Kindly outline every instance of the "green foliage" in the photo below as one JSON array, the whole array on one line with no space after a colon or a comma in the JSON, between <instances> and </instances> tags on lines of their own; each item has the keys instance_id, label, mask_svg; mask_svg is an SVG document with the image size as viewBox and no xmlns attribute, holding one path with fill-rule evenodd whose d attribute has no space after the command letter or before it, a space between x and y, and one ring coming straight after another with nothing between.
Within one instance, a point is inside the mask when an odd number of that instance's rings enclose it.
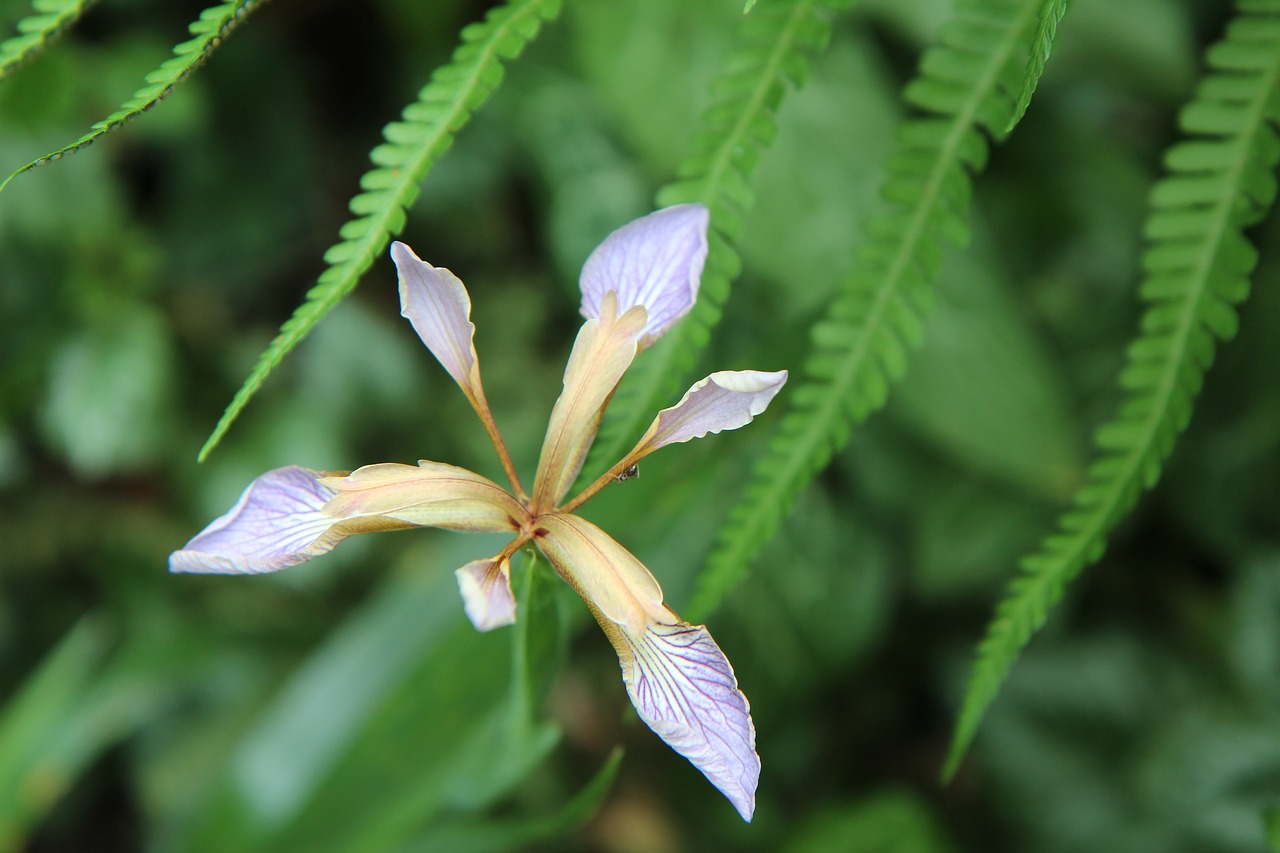
<instances>
[{"instance_id":1,"label":"green foliage","mask_svg":"<svg viewBox=\"0 0 1280 853\"><path fill-rule=\"evenodd\" d=\"M1273 172L1280 159L1280 143L1273 125L1280 121L1280 4L1245 1L1230 25L1225 39L1210 48L1205 57L1211 71L1179 118L1184 138L1169 150L1164 160L1171 174L1154 187L1144 231L1150 243L1143 255L1144 276L1139 293L1146 304L1137 337L1129 346L1119 383L1124 395L1117 417L1097 430L1096 458L1070 509L1058 518L1057 531L1022 561L982 640L962 705L944 774L953 774L1015 660L1061 598L1067 584L1104 553L1110 532L1132 509L1141 493L1155 485L1180 433L1187 425L1205 373L1214 360L1216 342L1234 337L1239 323L1236 306L1246 299L1258 254L1242 232L1263 218L1274 201L1276 186Z\"/></svg>"},{"instance_id":2,"label":"green foliage","mask_svg":"<svg viewBox=\"0 0 1280 853\"><path fill-rule=\"evenodd\" d=\"M0 48L0 159L18 163L76 137L161 62L182 93L105 145L8 184L0 204L0 850L687 850L1253 853L1276 843L1280 747L1280 518L1280 289L1257 286L1280 276L1280 223L1263 218L1275 191L1278 3L1243 2L1221 45L1207 46L1231 12L1216 0L1071 4L1070 38L1054 39L1065 1L962 0L950 21L935 0L767 0L753 5L642 0L565 4L549 1L271 5L227 42L216 28L253 4L215 6L176 52L172 41L192 13L160 0L102 4L71 26L86 4L39 0L0 11L12 39ZM545 566L514 558L517 625L482 635L466 622L451 571L505 543L433 530L357 537L310 563L262 578L172 576L164 558L230 505L254 475L290 463L333 469L421 458L497 468L470 408L397 313L386 242L399 233L468 282L490 401L519 468L536 455L575 327L577 269L602 235L649 208L659 202L705 201L714 215L702 302L619 389L589 467L603 467L703 369L791 369L791 383L753 426L646 457L641 477L605 489L584 511L649 566L679 613L706 617L751 703L764 770L754 822L746 826L707 781L634 718L612 652L578 597ZM969 645L1021 555L1028 554L982 650L957 737L971 737L996 690L1001 693L955 786L937 786ZM190 456L250 371L221 431L271 371L281 385L202 468ZM1105 542L1108 557L1057 630L1033 633ZM1054 82L1005 140L1050 59ZM350 294L370 268L379 286Z\"/></svg>"},{"instance_id":3,"label":"green foliage","mask_svg":"<svg viewBox=\"0 0 1280 853\"><path fill-rule=\"evenodd\" d=\"M584 470L597 475L614 463L647 425L654 413L674 399L720 320L734 280L741 270L741 260L733 245L742 235L744 214L755 201L749 182L763 152L777 135L776 114L786 94L788 83L799 89L808 77L808 56L820 52L831 35L830 15L842 4L815 0L773 0L744 18L740 27L739 45L725 64L725 73L710 86L714 102L705 111L691 145L692 153L679 167L678 180L658 192L658 206L700 202L712 212L708 254L697 302L688 316L633 367L621 383Z\"/></svg>"},{"instance_id":4,"label":"green foliage","mask_svg":"<svg viewBox=\"0 0 1280 853\"><path fill-rule=\"evenodd\" d=\"M1050 55L1057 28L1067 9L1067 0L1044 0L1038 19L1026 68L1026 72L1013 115L1005 129L1006 133L1010 132L1024 116L1033 96Z\"/></svg>"},{"instance_id":5,"label":"green foliage","mask_svg":"<svg viewBox=\"0 0 1280 853\"><path fill-rule=\"evenodd\" d=\"M141 88L115 112L93 125L89 132L70 144L29 162L6 177L0 184L0 192L16 177L34 168L56 161L85 149L104 135L118 129L155 106L199 67L252 10L256 9L264 0L233 0L204 10L188 28L192 38L173 47L174 56L145 77L146 85Z\"/></svg>"},{"instance_id":6,"label":"green foliage","mask_svg":"<svg viewBox=\"0 0 1280 853\"><path fill-rule=\"evenodd\" d=\"M36 56L53 42L82 16L96 0L33 0L33 14L22 19L17 26L19 34L0 43L0 81Z\"/></svg>"},{"instance_id":7,"label":"green foliage","mask_svg":"<svg viewBox=\"0 0 1280 853\"><path fill-rule=\"evenodd\" d=\"M340 241L325 252L326 270L265 351L200 450L199 459L204 460L282 359L307 336L313 327L355 287L361 276L405 224L405 211L417 197L421 181L478 108L486 102L503 80L503 62L515 59L536 36L543 21L552 19L559 13L560 0L514 0L489 12L484 21L466 27L450 63L437 69L414 102L405 107L400 120L387 125L383 132L385 143L374 148L369 156L375 165L360 180L361 191L348 205L355 216L339 229Z\"/></svg>"},{"instance_id":8,"label":"green foliage","mask_svg":"<svg viewBox=\"0 0 1280 853\"><path fill-rule=\"evenodd\" d=\"M852 425L885 405L890 384L905 373L908 349L919 344L924 316L932 299L931 287L941 265L944 242L960 245L968 241L969 174L984 168L988 148L980 130L999 136L1008 121L1018 66L1018 49L1035 10L1033 2L963 3L935 46L922 59L919 76L906 87L905 98L931 116L907 121L899 132L899 145L887 162L889 174L881 193L897 209L868 221L866 238L855 250L856 268L843 282L825 317L813 327L813 347L802 375L787 388L791 406L763 456L753 465L751 479L719 535L690 608L695 619L704 619L745 576L753 560L802 490L848 440Z\"/></svg>"}]
</instances>

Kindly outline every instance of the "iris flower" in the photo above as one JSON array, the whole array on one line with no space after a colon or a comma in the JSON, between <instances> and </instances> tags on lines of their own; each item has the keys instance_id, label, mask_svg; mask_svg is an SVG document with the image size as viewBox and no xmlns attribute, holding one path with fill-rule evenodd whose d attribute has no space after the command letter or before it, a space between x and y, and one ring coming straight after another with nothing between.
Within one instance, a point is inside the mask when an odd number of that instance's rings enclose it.
<instances>
[{"instance_id":1,"label":"iris flower","mask_svg":"<svg viewBox=\"0 0 1280 853\"><path fill-rule=\"evenodd\" d=\"M170 571L231 574L269 573L309 560L354 534L418 527L510 533L513 540L495 556L471 562L456 571L466 614L482 632L513 623L518 612L510 581L510 558L522 547L535 544L556 571L583 599L618 653L626 690L641 719L721 790L747 821L752 817L760 768L749 706L730 664L705 627L687 624L665 605L662 590L650 571L622 545L574 511L604 487L629 475L641 458L664 446L743 426L764 410L788 378L786 372L727 371L714 373L693 385L677 404L661 411L632 450L580 493L566 501L612 394L637 353L654 342L693 307L707 251L708 212L702 205L680 205L655 212L615 230L588 258L581 275L583 323L566 367L561 395L553 407L531 493L524 488L494 420L482 386L467 291L453 272L424 263L405 245L396 241L390 251L398 270L403 315L467 397L491 439L509 483L509 489L468 470L439 462L373 464L344 474L291 466L268 471L251 483L235 505L170 557Z\"/></svg>"}]
</instances>

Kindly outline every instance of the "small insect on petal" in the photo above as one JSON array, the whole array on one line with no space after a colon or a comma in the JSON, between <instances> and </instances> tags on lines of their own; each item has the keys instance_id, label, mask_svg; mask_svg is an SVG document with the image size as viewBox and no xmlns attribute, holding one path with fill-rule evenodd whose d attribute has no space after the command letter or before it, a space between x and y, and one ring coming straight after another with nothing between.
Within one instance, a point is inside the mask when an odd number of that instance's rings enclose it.
<instances>
[{"instance_id":1,"label":"small insect on petal","mask_svg":"<svg viewBox=\"0 0 1280 853\"><path fill-rule=\"evenodd\" d=\"M615 482L621 483L639 477L639 469L638 464L633 463L624 469L614 477Z\"/></svg>"}]
</instances>

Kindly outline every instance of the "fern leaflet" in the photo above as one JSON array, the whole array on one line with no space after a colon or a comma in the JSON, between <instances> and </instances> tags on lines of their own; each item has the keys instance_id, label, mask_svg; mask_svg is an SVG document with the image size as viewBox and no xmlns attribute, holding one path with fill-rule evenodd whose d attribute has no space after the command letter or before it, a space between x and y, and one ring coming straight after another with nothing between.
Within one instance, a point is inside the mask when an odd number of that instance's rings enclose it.
<instances>
[{"instance_id":1,"label":"fern leaflet","mask_svg":"<svg viewBox=\"0 0 1280 853\"><path fill-rule=\"evenodd\" d=\"M905 99L931 115L909 120L900 128L898 145L890 157L883 195L897 209L869 220L866 238L855 252L855 266L826 315L814 328L812 348L801 379L789 393L790 409L754 469L743 497L729 515L687 610L691 619L703 620L742 578L803 488L846 442L852 425L884 405L891 382L904 373L908 348L919 343L923 316L932 300L931 286L939 268L943 242L967 243L970 173L984 168L988 147L979 127L996 137L1007 125L1021 71L1020 53L1040 0L967 0L942 32L941 43L924 54L919 75L906 87Z\"/></svg>"},{"instance_id":2,"label":"fern leaflet","mask_svg":"<svg viewBox=\"0 0 1280 853\"><path fill-rule=\"evenodd\" d=\"M19 34L0 43L0 80L4 79L47 47L84 14L96 0L34 0L33 5L33 14L19 21L17 27Z\"/></svg>"},{"instance_id":3,"label":"fern leaflet","mask_svg":"<svg viewBox=\"0 0 1280 853\"><path fill-rule=\"evenodd\" d=\"M1005 129L1006 134L1012 130L1024 116L1036 89L1050 55L1057 28L1067 9L1067 0L1045 0L1039 13L1037 26L1033 38L1022 86L1013 115Z\"/></svg>"},{"instance_id":4,"label":"fern leaflet","mask_svg":"<svg viewBox=\"0 0 1280 853\"><path fill-rule=\"evenodd\" d=\"M90 131L71 144L27 163L9 175L0 185L0 192L16 177L36 167L45 165L86 148L102 136L117 129L153 107L200 66L243 19L265 0L234 0L204 10L188 29L193 38L174 46L172 57L146 76L144 85L116 112L93 125Z\"/></svg>"},{"instance_id":5,"label":"fern leaflet","mask_svg":"<svg viewBox=\"0 0 1280 853\"><path fill-rule=\"evenodd\" d=\"M620 385L583 471L590 473L603 471L627 450L626 443L635 439L656 411L678 392L718 321L742 263L732 244L742 234L744 214L754 201L749 182L763 149L770 145L778 132L774 117L786 93L786 82L800 88L808 75L807 55L821 52L829 38L831 13L845 4L839 0L774 0L762 3L741 21L740 46L725 64L726 71L712 83L713 103L704 112L688 158L679 167L677 180L658 191L659 206L701 201L711 212L708 255L695 308L660 343L634 365Z\"/></svg>"},{"instance_id":6,"label":"fern leaflet","mask_svg":"<svg viewBox=\"0 0 1280 853\"><path fill-rule=\"evenodd\" d=\"M203 462L275 367L354 286L395 234L403 230L406 210L417 197L421 181L475 112L499 86L504 76L503 62L517 58L537 34L543 21L557 17L561 0L513 0L491 10L483 21L465 27L450 62L437 69L414 101L404 108L400 121L389 123L383 130L384 141L369 154L374 165L360 180L361 190L348 205L355 216L339 229L340 240L323 255L328 267L262 355L224 413L197 457Z\"/></svg>"},{"instance_id":7,"label":"fern leaflet","mask_svg":"<svg viewBox=\"0 0 1280 853\"><path fill-rule=\"evenodd\" d=\"M1247 297L1257 253L1242 232L1265 215L1276 197L1275 167L1280 158L1280 140L1273 125L1280 120L1280 0L1241 0L1224 40L1210 47L1206 56L1209 72L1179 119L1185 139L1174 145L1165 156L1169 174L1154 187L1144 231L1150 245L1143 257L1144 274L1139 294L1146 304L1138 335L1129 347L1119 381L1124 397L1117 416L1095 434L1096 454L1088 479L1038 550L1024 558L980 644L943 775L952 776L1015 660L1062 596L1066 584L1103 554L1109 532L1157 481L1179 434L1188 423L1205 372L1213 361L1217 341L1232 338L1238 324L1237 306Z\"/></svg>"}]
</instances>

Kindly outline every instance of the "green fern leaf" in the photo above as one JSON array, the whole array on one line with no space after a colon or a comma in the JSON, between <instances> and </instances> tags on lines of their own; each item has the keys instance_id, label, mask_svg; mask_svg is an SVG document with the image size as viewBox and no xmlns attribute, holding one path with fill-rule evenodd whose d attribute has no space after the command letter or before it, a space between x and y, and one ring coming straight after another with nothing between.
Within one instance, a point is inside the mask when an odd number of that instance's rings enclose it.
<instances>
[{"instance_id":1,"label":"green fern leaf","mask_svg":"<svg viewBox=\"0 0 1280 853\"><path fill-rule=\"evenodd\" d=\"M1086 482L1038 550L1024 558L980 643L943 775L952 776L1014 662L1062 595L1066 585L1103 554L1110 531L1160 478L1164 463L1191 416L1194 399L1213 360L1217 341L1232 338L1238 323L1237 306L1247 297L1257 253L1242 232L1264 216L1275 199L1280 143L1274 126L1280 119L1280 1L1243 0L1224 40L1210 47L1206 56L1209 72L1179 120L1185 138L1166 153L1167 176L1153 190L1144 233L1150 244L1143 258L1144 275L1139 294L1146 304L1138 337L1131 343L1119 381L1124 397L1117 416L1095 434L1096 454Z\"/></svg>"},{"instance_id":2,"label":"green fern leaf","mask_svg":"<svg viewBox=\"0 0 1280 853\"><path fill-rule=\"evenodd\" d=\"M418 97L403 110L401 120L387 125L383 132L385 142L372 149L370 157L375 166L361 177L361 191L348 205L355 216L339 230L340 241L327 250L323 258L329 266L257 362L198 455L203 462L279 362L354 288L361 276L405 225L405 212L418 195L420 182L474 113L501 84L504 62L517 58L537 34L543 21L557 17L561 0L512 0L491 10L483 21L463 28L460 42L449 63L437 69Z\"/></svg>"},{"instance_id":3,"label":"green fern leaf","mask_svg":"<svg viewBox=\"0 0 1280 853\"><path fill-rule=\"evenodd\" d=\"M677 395L719 319L742 262L732 245L743 232L743 216L754 200L749 183L762 151L773 142L777 131L774 117L786 93L788 82L798 89L808 76L807 56L821 52L829 38L831 13L845 4L828 0L774 0L760 3L741 23L739 46L725 64L726 71L710 86L714 101L703 114L688 157L679 167L677 180L658 191L659 206L701 201L712 212L708 255L695 308L664 339L634 365L618 389L583 472L602 472L625 452L656 411Z\"/></svg>"},{"instance_id":4,"label":"green fern leaf","mask_svg":"<svg viewBox=\"0 0 1280 853\"><path fill-rule=\"evenodd\" d=\"M16 177L36 167L45 165L86 148L102 136L117 129L153 107L200 66L222 42L228 34L242 22L249 13L265 0L234 0L207 9L188 27L192 38L173 47L174 56L146 76L144 85L116 112L93 125L90 131L69 145L29 162L12 173L0 185L0 192Z\"/></svg>"},{"instance_id":5,"label":"green fern leaf","mask_svg":"<svg viewBox=\"0 0 1280 853\"><path fill-rule=\"evenodd\" d=\"M1023 119L1050 55L1057 28L1067 9L1067 0L1045 0L1039 13L1037 26L1033 38L1022 86L1013 115L1005 130L1007 134Z\"/></svg>"},{"instance_id":6,"label":"green fern leaf","mask_svg":"<svg viewBox=\"0 0 1280 853\"><path fill-rule=\"evenodd\" d=\"M813 332L813 346L800 380L788 390L789 410L762 457L756 463L743 498L731 512L687 610L690 619L703 620L741 579L804 487L848 439L852 426L885 404L890 384L904 373L908 349L918 344L944 242L967 243L970 174L984 168L988 147L979 127L995 137L1006 128L1020 74L1020 53L1040 0L971 0L960 5L954 19L942 30L941 43L924 54L918 76L905 89L906 100L930 115L905 122L895 151L889 158L883 194L895 209L868 221L866 237L856 249L854 271L841 283L839 294Z\"/></svg>"},{"instance_id":7,"label":"green fern leaf","mask_svg":"<svg viewBox=\"0 0 1280 853\"><path fill-rule=\"evenodd\" d=\"M0 81L8 76L51 44L93 4L96 0L35 0L33 7L34 13L18 22L17 27L19 34L0 43Z\"/></svg>"}]
</instances>

